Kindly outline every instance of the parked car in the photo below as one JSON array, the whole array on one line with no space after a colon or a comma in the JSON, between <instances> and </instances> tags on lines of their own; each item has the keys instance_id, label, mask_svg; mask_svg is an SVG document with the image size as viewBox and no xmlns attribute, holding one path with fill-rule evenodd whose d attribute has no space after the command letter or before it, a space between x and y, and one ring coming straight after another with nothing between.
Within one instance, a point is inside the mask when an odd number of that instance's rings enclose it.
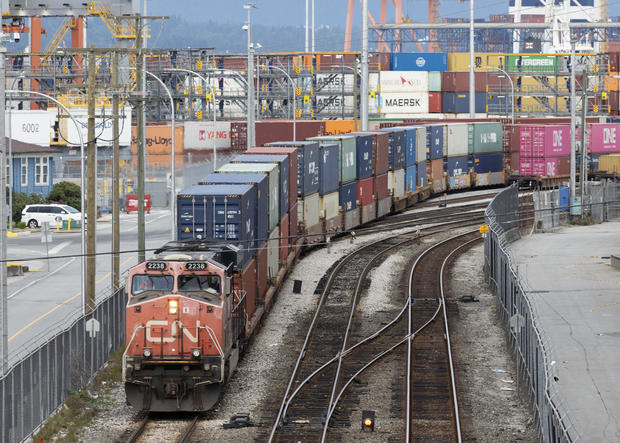
<instances>
[{"instance_id":1,"label":"parked car","mask_svg":"<svg viewBox=\"0 0 620 443\"><path fill-rule=\"evenodd\" d=\"M57 221L61 223L70 219L73 221L81 221L81 213L76 209L68 205L56 204L37 204L35 205L27 205L22 212L21 217L21 221L31 228L41 227L44 222L48 222L50 227L55 228Z\"/></svg>"}]
</instances>

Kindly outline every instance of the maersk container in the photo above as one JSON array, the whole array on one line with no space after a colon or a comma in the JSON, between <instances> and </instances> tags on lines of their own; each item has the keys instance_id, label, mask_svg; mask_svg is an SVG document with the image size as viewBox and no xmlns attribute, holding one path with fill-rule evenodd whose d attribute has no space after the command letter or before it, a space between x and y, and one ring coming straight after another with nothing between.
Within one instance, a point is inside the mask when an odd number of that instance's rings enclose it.
<instances>
[{"instance_id":1,"label":"maersk container","mask_svg":"<svg viewBox=\"0 0 620 443\"><path fill-rule=\"evenodd\" d=\"M407 167L415 165L416 161L417 131L418 127L409 126L407 127L403 127L404 131L404 166Z\"/></svg>"},{"instance_id":2,"label":"maersk container","mask_svg":"<svg viewBox=\"0 0 620 443\"><path fill-rule=\"evenodd\" d=\"M391 71L448 71L448 56L444 53L391 53Z\"/></svg>"},{"instance_id":3,"label":"maersk container","mask_svg":"<svg viewBox=\"0 0 620 443\"><path fill-rule=\"evenodd\" d=\"M340 154L339 153L340 149L339 144L321 143L319 149L319 194L324 195L338 190L339 186Z\"/></svg>"},{"instance_id":4,"label":"maersk container","mask_svg":"<svg viewBox=\"0 0 620 443\"><path fill-rule=\"evenodd\" d=\"M353 182L342 184L339 190L339 204L340 208L343 212L347 212L356 209L357 186L357 182L353 180Z\"/></svg>"},{"instance_id":5,"label":"maersk container","mask_svg":"<svg viewBox=\"0 0 620 443\"><path fill-rule=\"evenodd\" d=\"M426 163L424 160L423 162L419 162L417 166L418 171L417 176L417 181L418 187L425 187L427 184L427 170Z\"/></svg>"},{"instance_id":6,"label":"maersk container","mask_svg":"<svg viewBox=\"0 0 620 443\"><path fill-rule=\"evenodd\" d=\"M430 151L427 144L427 126L419 126L416 132L416 162L418 163L426 161Z\"/></svg>"},{"instance_id":7,"label":"maersk container","mask_svg":"<svg viewBox=\"0 0 620 443\"><path fill-rule=\"evenodd\" d=\"M265 146L288 147L296 147L298 150L298 196L309 195L319 191L319 144L315 141L291 141L289 142L281 142L269 143Z\"/></svg>"},{"instance_id":8,"label":"maersk container","mask_svg":"<svg viewBox=\"0 0 620 443\"><path fill-rule=\"evenodd\" d=\"M351 133L347 135L355 136L356 140L356 174L358 180L370 177L373 175L373 137L371 134L357 133Z\"/></svg>"},{"instance_id":9,"label":"maersk container","mask_svg":"<svg viewBox=\"0 0 620 443\"><path fill-rule=\"evenodd\" d=\"M468 123L449 123L447 126L447 157L459 157L468 155Z\"/></svg>"},{"instance_id":10,"label":"maersk container","mask_svg":"<svg viewBox=\"0 0 620 443\"><path fill-rule=\"evenodd\" d=\"M289 160L287 155L273 155L251 154L242 154L234 158L230 163L275 163L279 165L279 191L280 195L279 208L279 220L287 213L289 206L289 186L288 184L290 175L289 172Z\"/></svg>"},{"instance_id":11,"label":"maersk container","mask_svg":"<svg viewBox=\"0 0 620 443\"><path fill-rule=\"evenodd\" d=\"M498 122L485 122L483 123L470 123L468 131L468 142L469 146L468 153L470 154L493 153L502 152L502 124Z\"/></svg>"},{"instance_id":12,"label":"maersk container","mask_svg":"<svg viewBox=\"0 0 620 443\"><path fill-rule=\"evenodd\" d=\"M269 209L268 213L269 227L269 231L276 227L280 219L279 214L280 185L279 170L279 165L272 163L228 163L219 168L215 173L254 173L267 174L269 177Z\"/></svg>"},{"instance_id":13,"label":"maersk container","mask_svg":"<svg viewBox=\"0 0 620 443\"><path fill-rule=\"evenodd\" d=\"M391 192L393 197L400 198L404 196L405 186L405 173L404 169L400 169L388 172L388 187Z\"/></svg>"},{"instance_id":14,"label":"maersk container","mask_svg":"<svg viewBox=\"0 0 620 443\"><path fill-rule=\"evenodd\" d=\"M503 172L503 154L501 153L479 154L474 155L474 173L499 172Z\"/></svg>"},{"instance_id":15,"label":"maersk container","mask_svg":"<svg viewBox=\"0 0 620 443\"><path fill-rule=\"evenodd\" d=\"M340 162L339 179L340 183L347 183L355 180L357 173L356 161L357 153L356 138L349 135L334 135L332 136L326 136L314 137L309 140L318 140L321 143L330 142L339 144L340 158Z\"/></svg>"},{"instance_id":16,"label":"maersk container","mask_svg":"<svg viewBox=\"0 0 620 443\"><path fill-rule=\"evenodd\" d=\"M313 194L307 195L298 200L298 219L299 223L304 225L306 230L320 223L320 197L318 192Z\"/></svg>"},{"instance_id":17,"label":"maersk container","mask_svg":"<svg viewBox=\"0 0 620 443\"><path fill-rule=\"evenodd\" d=\"M399 127L394 127L392 128L386 128L380 129L377 131L389 133L388 165L390 170L402 169L404 162L404 130Z\"/></svg>"},{"instance_id":18,"label":"maersk container","mask_svg":"<svg viewBox=\"0 0 620 443\"><path fill-rule=\"evenodd\" d=\"M463 175L469 173L468 164L468 156L461 156L459 157L448 157L447 162L447 170L448 176L453 177L459 175Z\"/></svg>"},{"instance_id":19,"label":"maersk container","mask_svg":"<svg viewBox=\"0 0 620 443\"><path fill-rule=\"evenodd\" d=\"M194 238L209 239L231 242L239 247L238 260L241 267L250 261L256 248L256 221L255 217L256 195L256 188L252 185L194 185L182 191L177 197L177 210L178 240L182 240Z\"/></svg>"},{"instance_id":20,"label":"maersk container","mask_svg":"<svg viewBox=\"0 0 620 443\"><path fill-rule=\"evenodd\" d=\"M320 218L325 220L329 220L337 216L338 216L340 208L340 199L339 192L333 192L328 194L327 194L320 197Z\"/></svg>"},{"instance_id":21,"label":"maersk container","mask_svg":"<svg viewBox=\"0 0 620 443\"><path fill-rule=\"evenodd\" d=\"M405 191L412 192L416 191L417 181L417 165L406 167L405 172Z\"/></svg>"},{"instance_id":22,"label":"maersk container","mask_svg":"<svg viewBox=\"0 0 620 443\"><path fill-rule=\"evenodd\" d=\"M254 186L257 192L257 203L255 207L256 233L257 246L259 249L267 238L269 231L269 222L268 218L269 208L269 178L267 174L248 174L244 173L234 174L211 173L197 183L200 185L235 184L249 184Z\"/></svg>"},{"instance_id":23,"label":"maersk container","mask_svg":"<svg viewBox=\"0 0 620 443\"><path fill-rule=\"evenodd\" d=\"M444 124L438 124L434 125L427 125L427 144L429 147L429 159L433 160L434 159L442 158L444 155Z\"/></svg>"}]
</instances>

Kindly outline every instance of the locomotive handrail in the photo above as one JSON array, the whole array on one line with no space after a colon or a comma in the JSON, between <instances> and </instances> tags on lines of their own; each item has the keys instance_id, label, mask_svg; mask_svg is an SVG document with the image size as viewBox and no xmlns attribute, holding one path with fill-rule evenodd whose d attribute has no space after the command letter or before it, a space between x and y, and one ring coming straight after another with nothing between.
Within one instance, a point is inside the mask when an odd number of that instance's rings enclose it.
<instances>
[{"instance_id":1,"label":"locomotive handrail","mask_svg":"<svg viewBox=\"0 0 620 443\"><path fill-rule=\"evenodd\" d=\"M126 366L127 353L130 348L132 343L136 336L139 329L145 327L141 325L137 325L132 334L131 338L124 351L122 359L123 364L122 371L122 382L126 382L125 373L127 365Z\"/></svg>"}]
</instances>

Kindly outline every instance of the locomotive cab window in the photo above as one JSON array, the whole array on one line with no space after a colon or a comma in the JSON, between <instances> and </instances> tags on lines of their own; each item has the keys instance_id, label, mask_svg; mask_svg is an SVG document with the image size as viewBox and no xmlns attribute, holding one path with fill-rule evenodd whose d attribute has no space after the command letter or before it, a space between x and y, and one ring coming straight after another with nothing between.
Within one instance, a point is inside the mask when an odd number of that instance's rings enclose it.
<instances>
[{"instance_id":1,"label":"locomotive cab window","mask_svg":"<svg viewBox=\"0 0 620 443\"><path fill-rule=\"evenodd\" d=\"M174 278L170 275L153 275L145 274L143 275L134 275L132 279L132 295L135 296L148 292L168 292L173 290Z\"/></svg>"},{"instance_id":2,"label":"locomotive cab window","mask_svg":"<svg viewBox=\"0 0 620 443\"><path fill-rule=\"evenodd\" d=\"M216 275L206 275L187 274L178 276L177 286L179 291L184 292L205 292L210 295L217 297L221 294L220 287L220 277Z\"/></svg>"}]
</instances>

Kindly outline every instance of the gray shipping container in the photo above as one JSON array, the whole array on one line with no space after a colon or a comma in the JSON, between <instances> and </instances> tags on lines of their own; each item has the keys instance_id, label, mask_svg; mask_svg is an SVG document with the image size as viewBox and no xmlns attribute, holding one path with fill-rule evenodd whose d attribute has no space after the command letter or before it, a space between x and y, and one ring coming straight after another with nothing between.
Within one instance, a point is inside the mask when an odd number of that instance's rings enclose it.
<instances>
[{"instance_id":1,"label":"gray shipping container","mask_svg":"<svg viewBox=\"0 0 620 443\"><path fill-rule=\"evenodd\" d=\"M328 142L330 141L338 143L340 150L340 162L339 179L340 183L347 183L356 180L357 172L356 164L357 150L356 138L354 136L340 135L336 135L334 136L323 136L310 138L309 140L317 140L321 142Z\"/></svg>"},{"instance_id":2,"label":"gray shipping container","mask_svg":"<svg viewBox=\"0 0 620 443\"><path fill-rule=\"evenodd\" d=\"M427 157L428 150L427 141L427 137L426 133L427 129L426 126L421 126L417 129L416 138L416 162L420 163L426 161Z\"/></svg>"}]
</instances>

